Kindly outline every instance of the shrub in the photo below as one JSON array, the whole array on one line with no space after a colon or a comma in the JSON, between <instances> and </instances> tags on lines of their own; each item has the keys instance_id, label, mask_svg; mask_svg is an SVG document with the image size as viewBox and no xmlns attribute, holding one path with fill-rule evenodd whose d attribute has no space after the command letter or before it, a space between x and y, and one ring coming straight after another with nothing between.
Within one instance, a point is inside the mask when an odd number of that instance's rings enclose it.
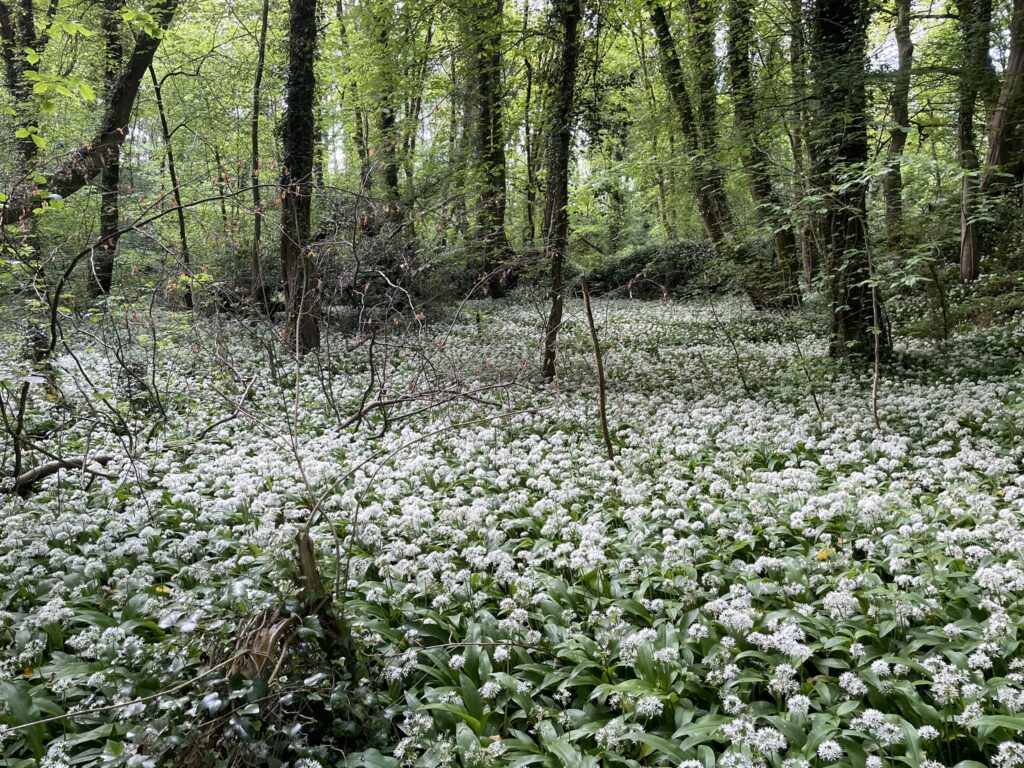
<instances>
[{"instance_id":1,"label":"shrub","mask_svg":"<svg viewBox=\"0 0 1024 768\"><path fill-rule=\"evenodd\" d=\"M699 291L720 289L726 285L728 279L716 266L710 242L681 240L667 244L643 246L612 257L590 272L590 282L595 291L604 293L621 290L636 298L656 298L689 295Z\"/></svg>"}]
</instances>

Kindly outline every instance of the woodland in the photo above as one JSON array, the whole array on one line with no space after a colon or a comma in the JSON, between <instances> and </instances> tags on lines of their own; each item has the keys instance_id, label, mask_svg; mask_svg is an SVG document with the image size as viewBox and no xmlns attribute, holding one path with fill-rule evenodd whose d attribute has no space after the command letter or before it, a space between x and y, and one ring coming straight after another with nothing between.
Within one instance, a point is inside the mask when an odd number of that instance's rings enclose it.
<instances>
[{"instance_id":1,"label":"woodland","mask_svg":"<svg viewBox=\"0 0 1024 768\"><path fill-rule=\"evenodd\" d=\"M40 0L0 0L0 767L171 766L558 768L1023 768L1024 748L1024 0Z\"/></svg>"}]
</instances>

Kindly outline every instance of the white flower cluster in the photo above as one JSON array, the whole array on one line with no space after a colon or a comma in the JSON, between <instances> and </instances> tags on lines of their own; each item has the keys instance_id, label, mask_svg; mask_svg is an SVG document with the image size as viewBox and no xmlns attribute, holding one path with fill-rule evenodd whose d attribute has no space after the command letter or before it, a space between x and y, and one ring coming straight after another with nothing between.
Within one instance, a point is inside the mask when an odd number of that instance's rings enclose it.
<instances>
[{"instance_id":1,"label":"white flower cluster","mask_svg":"<svg viewBox=\"0 0 1024 768\"><path fill-rule=\"evenodd\" d=\"M3 496L0 524L0 680L67 699L67 710L130 695L136 675L177 683L213 643L232 648L240 623L293 597L294 536L309 523L326 579L338 579L357 651L377 663L361 704L375 685L387 690L387 723L366 731L367 742L405 765L509 764L556 745L617 765L646 750L651 762L704 765L708 745L721 768L844 764L859 760L909 763L913 726L927 751L976 744L980 718L1024 712L1024 661L1017 643L1024 591L1024 449L1015 428L1021 385L996 372L1014 363L1024 340L1024 321L964 336L937 351L915 345L901 349L910 366L879 381L875 428L868 377L825 360L825 340L807 331L809 316L758 317L740 300L719 301L716 323L703 305L602 299L601 324L616 461L606 462L596 425L590 345L571 311L561 346L557 392L524 370L536 350L535 315L526 301L479 305L488 327L464 322L423 334L431 361L395 346L381 397L486 386L496 395L415 409L368 415L369 424L341 429L337 412L363 400L367 348L340 349L302 364L298 391L267 377L259 345L243 334L218 336L217 358L201 359L202 342L158 345L168 417L139 458L113 461L90 483L75 475L49 477L30 498ZM92 339L69 339L94 382L118 402L116 364ZM194 701L171 698L124 714L131 727L165 717L183 726ZM67 436L69 443L122 453L122 435L86 419ZM65 408L82 407L89 389L74 361L64 360ZM1024 766L1019 741L990 748L997 768ZM240 416L217 394L256 377ZM55 406L33 393L32 418L54 416ZM659 746L689 741L693 750L654 755ZM808 747L807 734L821 721L833 728ZM919 713L940 712L943 737ZM199 442L189 438L229 416Z\"/></svg>"}]
</instances>

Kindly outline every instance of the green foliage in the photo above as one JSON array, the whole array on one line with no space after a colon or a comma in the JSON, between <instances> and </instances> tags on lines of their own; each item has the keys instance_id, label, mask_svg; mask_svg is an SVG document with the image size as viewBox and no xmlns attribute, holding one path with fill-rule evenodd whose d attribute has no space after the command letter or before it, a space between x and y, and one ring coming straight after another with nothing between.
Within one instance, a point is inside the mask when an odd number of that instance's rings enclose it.
<instances>
[{"instance_id":1,"label":"green foliage","mask_svg":"<svg viewBox=\"0 0 1024 768\"><path fill-rule=\"evenodd\" d=\"M592 269L588 278L596 292L623 292L641 298L660 298L690 295L698 291L723 287L723 278L720 272L716 272L712 250L706 243L695 241L679 241L662 246L652 245L636 248L607 259Z\"/></svg>"}]
</instances>

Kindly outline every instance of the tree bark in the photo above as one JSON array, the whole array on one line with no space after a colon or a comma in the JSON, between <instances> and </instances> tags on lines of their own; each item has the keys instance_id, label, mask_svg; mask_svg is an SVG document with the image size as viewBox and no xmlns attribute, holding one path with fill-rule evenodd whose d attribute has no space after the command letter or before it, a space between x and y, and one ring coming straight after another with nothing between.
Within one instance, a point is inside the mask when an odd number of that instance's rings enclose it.
<instances>
[{"instance_id":1,"label":"tree bark","mask_svg":"<svg viewBox=\"0 0 1024 768\"><path fill-rule=\"evenodd\" d=\"M1010 28L1010 48L1001 89L996 108L992 114L987 127L988 146L985 161L985 167L981 182L981 191L986 192L997 186L1005 184L1021 177L1021 156L1022 124L1024 120L1024 0L1014 0Z\"/></svg>"},{"instance_id":2,"label":"tree bark","mask_svg":"<svg viewBox=\"0 0 1024 768\"><path fill-rule=\"evenodd\" d=\"M38 65L28 62L27 49L40 50L41 46L35 23L32 0L21 0L19 7L0 0L0 48L4 61L4 72L6 84L15 103L14 107L17 127L26 129L36 124L37 117L32 109L32 74L38 73ZM29 135L15 140L20 153L23 173L30 170L38 154L38 147Z\"/></svg>"},{"instance_id":3,"label":"tree bark","mask_svg":"<svg viewBox=\"0 0 1024 768\"><path fill-rule=\"evenodd\" d=\"M119 216L120 147L111 149L110 156L100 175L101 202L100 207L100 246L93 260L93 279L89 281L90 291L93 296L106 295L111 291L116 251L118 242ZM104 81L106 93L111 93L116 85L123 55L120 24L121 0L106 0L104 11L103 26L105 45Z\"/></svg>"},{"instance_id":4,"label":"tree bark","mask_svg":"<svg viewBox=\"0 0 1024 768\"><path fill-rule=\"evenodd\" d=\"M488 295L493 299L501 298L505 292L500 266L506 262L511 251L505 229L507 184L506 155L502 104L504 96L502 89L502 28L504 21L504 0L487 0L469 4L469 36L475 73L476 149L479 179L478 224L481 244L484 279Z\"/></svg>"},{"instance_id":5,"label":"tree bark","mask_svg":"<svg viewBox=\"0 0 1024 768\"><path fill-rule=\"evenodd\" d=\"M132 55L113 89L109 93L99 129L91 141L78 148L48 176L45 183L13 195L0 209L0 227L15 225L25 220L40 203L40 197L47 194L67 198L89 183L108 163L113 152L121 147L126 136L139 86L151 63L162 38L142 32L137 35ZM160 9L154 15L161 29L166 30L170 24L179 0L165 0Z\"/></svg>"},{"instance_id":6,"label":"tree bark","mask_svg":"<svg viewBox=\"0 0 1024 768\"><path fill-rule=\"evenodd\" d=\"M255 302L263 297L263 279L261 253L262 226L263 220L260 183L261 166L259 132L260 116L262 105L261 89L264 71L270 0L263 0L258 41L256 68L254 74L252 92L252 110L250 122L251 167L250 172L250 181L252 189L253 221L253 236L250 255L250 298Z\"/></svg>"},{"instance_id":7,"label":"tree bark","mask_svg":"<svg viewBox=\"0 0 1024 768\"><path fill-rule=\"evenodd\" d=\"M525 188L525 218L523 246L527 251L532 250L536 234L536 200L537 196L536 181L536 153L534 149L534 132L531 122L531 110L533 91L533 66L530 60L525 59L526 80L524 114L524 144L526 173ZM524 30L526 25L524 20Z\"/></svg>"},{"instance_id":8,"label":"tree bark","mask_svg":"<svg viewBox=\"0 0 1024 768\"><path fill-rule=\"evenodd\" d=\"M657 0L653 0L648 6L659 49L659 57L667 89L677 112L686 151L693 159L690 165L690 182L698 213L708 237L718 254L731 262L733 254L731 245L732 219L725 195L721 173L715 166L710 152L714 149L715 126L706 122L714 119L716 93L700 95L696 112L690 97L672 33L663 7ZM711 77L702 79L702 87L714 83L713 32L702 31L697 36L698 59L705 64L709 54L704 48L711 46Z\"/></svg>"},{"instance_id":9,"label":"tree bark","mask_svg":"<svg viewBox=\"0 0 1024 768\"><path fill-rule=\"evenodd\" d=\"M315 63L317 43L317 0L290 0L289 47L286 89L286 103L282 126L283 168L281 183L282 216L281 221L281 259L291 326L295 333L294 341L297 355L319 349L320 335L319 281L309 245L315 145Z\"/></svg>"},{"instance_id":10,"label":"tree bark","mask_svg":"<svg viewBox=\"0 0 1024 768\"><path fill-rule=\"evenodd\" d=\"M910 128L909 99L914 48L911 33L911 0L895 0L896 20L894 31L898 50L898 62L890 102L891 121L890 140L887 156L887 171L883 179L886 230L890 240L894 241L899 236L903 217L903 195L902 158Z\"/></svg>"},{"instance_id":11,"label":"tree bark","mask_svg":"<svg viewBox=\"0 0 1024 768\"><path fill-rule=\"evenodd\" d=\"M39 72L39 64L28 61L27 50L43 51L48 40L48 32L37 33L33 11L33 0L21 0L20 6L13 6L4 0L0 0L0 51L4 64L4 76L8 91L14 102L16 129L31 130L39 120L34 108L31 76ZM30 134L15 140L19 155L19 185L34 171L38 153L38 147ZM24 256L38 256L40 252L37 229L34 218L21 215L20 232L16 240L16 246ZM5 216L5 208L0 208L0 227L15 221ZM51 2L47 12L48 22L56 12L57 2ZM42 265L37 260L36 269L37 277L42 277Z\"/></svg>"},{"instance_id":12,"label":"tree bark","mask_svg":"<svg viewBox=\"0 0 1024 768\"><path fill-rule=\"evenodd\" d=\"M157 78L155 71L151 65L149 70L153 86L165 149L168 174L171 187L172 199L175 206L179 237L179 255L189 281L186 285L184 297L184 306L190 310L193 306L193 297L191 287L191 262L188 244L185 214L182 202L173 149L172 138L162 96L162 81Z\"/></svg>"},{"instance_id":13,"label":"tree bark","mask_svg":"<svg viewBox=\"0 0 1024 768\"><path fill-rule=\"evenodd\" d=\"M545 254L551 266L551 306L545 332L543 362L543 375L549 381L554 379L556 374L557 338L563 315L563 273L569 226L568 211L569 166L571 158L572 130L575 108L575 88L579 57L579 29L582 13L580 0L553 0L554 25L560 30L561 53L559 63L554 73L546 155L546 191L544 225Z\"/></svg>"},{"instance_id":14,"label":"tree bark","mask_svg":"<svg viewBox=\"0 0 1024 768\"><path fill-rule=\"evenodd\" d=\"M400 162L398 156L399 139L397 126L398 98L391 50L390 31L394 23L391 14L386 15L379 6L374 12L374 22L376 26L376 56L379 60L378 74L380 86L375 117L377 133L377 155L383 190L386 220L398 223L401 219L401 193L399 183Z\"/></svg>"},{"instance_id":15,"label":"tree bark","mask_svg":"<svg viewBox=\"0 0 1024 768\"><path fill-rule=\"evenodd\" d=\"M810 151L810 143L806 138L808 124L807 117L807 90L806 75L807 61L802 0L790 0L791 21L790 40L790 70L791 80L790 139L795 175L792 194L793 198L793 208L798 214L800 225L800 247L805 292L810 293L813 289L817 260L815 242L816 231L814 214L809 210L805 200L811 195L812 187L805 162L805 149Z\"/></svg>"},{"instance_id":16,"label":"tree bark","mask_svg":"<svg viewBox=\"0 0 1024 768\"><path fill-rule=\"evenodd\" d=\"M811 53L815 76L814 87L818 110L813 138L817 183L826 199L824 219L825 254L830 294L830 354L835 357L869 360L875 344L874 305L870 283L872 277L868 252L865 167L869 154L866 109L866 52L869 11L866 0L815 0Z\"/></svg>"},{"instance_id":17,"label":"tree bark","mask_svg":"<svg viewBox=\"0 0 1024 768\"><path fill-rule=\"evenodd\" d=\"M991 36L992 0L959 0L958 7L961 44L961 69L959 84L957 128L958 152L963 178L961 184L961 202L960 272L962 281L971 282L980 276L980 248L974 220L979 164L975 139L975 110L979 94L987 101L994 89L994 74L989 54Z\"/></svg>"},{"instance_id":18,"label":"tree bark","mask_svg":"<svg viewBox=\"0 0 1024 768\"><path fill-rule=\"evenodd\" d=\"M656 163L656 182L658 193L658 207L659 217L665 237L670 242L676 240L677 236L670 212L667 189L670 185L671 171L666 174L662 163L658 162L659 156L658 131L652 134L652 153ZM638 57L641 64L641 73L644 85L644 91L647 96L652 115L658 113L658 103L654 90L647 62L648 58L643 36L634 34L634 40Z\"/></svg>"},{"instance_id":19,"label":"tree bark","mask_svg":"<svg viewBox=\"0 0 1024 768\"><path fill-rule=\"evenodd\" d=\"M750 51L753 34L750 0L731 0L729 7L728 51L729 79L733 94L735 127L752 200L755 206L760 224L772 233L777 269L781 278L779 282L780 296L771 298L782 305L791 306L801 303L800 283L801 265L791 221L783 212L782 202L774 190L770 173L770 161L767 153L758 142L757 109L755 101L755 88L750 59Z\"/></svg>"}]
</instances>

